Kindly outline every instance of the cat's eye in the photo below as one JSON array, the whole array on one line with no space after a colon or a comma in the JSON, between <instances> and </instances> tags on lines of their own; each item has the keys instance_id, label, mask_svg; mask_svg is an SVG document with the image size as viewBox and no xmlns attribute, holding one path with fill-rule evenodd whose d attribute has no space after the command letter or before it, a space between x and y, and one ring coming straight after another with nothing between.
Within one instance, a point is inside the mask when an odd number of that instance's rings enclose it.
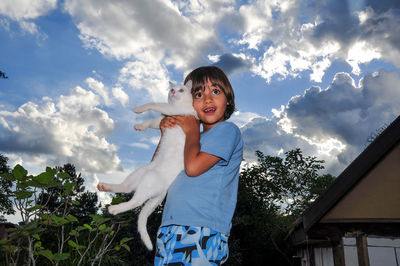
<instances>
[{"instance_id":1,"label":"cat's eye","mask_svg":"<svg viewBox=\"0 0 400 266\"><path fill-rule=\"evenodd\" d=\"M179 93L180 91L181 93L185 91L183 89L179 89Z\"/></svg>"}]
</instances>

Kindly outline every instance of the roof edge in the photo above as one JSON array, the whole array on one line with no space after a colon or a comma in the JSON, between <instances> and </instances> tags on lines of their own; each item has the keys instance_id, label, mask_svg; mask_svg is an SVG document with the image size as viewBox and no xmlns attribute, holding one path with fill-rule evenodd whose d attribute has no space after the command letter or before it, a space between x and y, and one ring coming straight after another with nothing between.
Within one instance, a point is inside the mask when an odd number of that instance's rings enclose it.
<instances>
[{"instance_id":1,"label":"roof edge","mask_svg":"<svg viewBox=\"0 0 400 266\"><path fill-rule=\"evenodd\" d=\"M400 115L361 153L337 178L334 183L325 190L315 201L312 205L303 212L302 219L303 227L306 232L328 212L367 172L369 172L400 140Z\"/></svg>"}]
</instances>

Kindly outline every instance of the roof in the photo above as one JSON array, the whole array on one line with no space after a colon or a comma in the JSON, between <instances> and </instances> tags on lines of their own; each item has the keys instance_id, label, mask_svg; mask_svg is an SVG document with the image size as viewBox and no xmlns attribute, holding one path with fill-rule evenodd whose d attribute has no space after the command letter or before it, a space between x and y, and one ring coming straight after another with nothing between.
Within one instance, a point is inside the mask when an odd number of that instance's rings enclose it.
<instances>
[{"instance_id":1,"label":"roof","mask_svg":"<svg viewBox=\"0 0 400 266\"><path fill-rule=\"evenodd\" d=\"M400 115L360 154L337 178L334 183L325 190L308 209L305 210L300 218L296 222L293 228L289 234L295 233L296 228L302 226L301 230L306 232L313 226L320 221L321 218L347 193L372 169L379 163L384 156L400 142Z\"/></svg>"}]
</instances>

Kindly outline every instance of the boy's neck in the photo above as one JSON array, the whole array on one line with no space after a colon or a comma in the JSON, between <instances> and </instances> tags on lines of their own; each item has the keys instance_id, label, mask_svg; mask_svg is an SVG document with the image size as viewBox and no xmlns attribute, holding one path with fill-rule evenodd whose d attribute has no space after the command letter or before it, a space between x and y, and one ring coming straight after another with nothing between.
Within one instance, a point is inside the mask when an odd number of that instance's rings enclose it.
<instances>
[{"instance_id":1,"label":"boy's neck","mask_svg":"<svg viewBox=\"0 0 400 266\"><path fill-rule=\"evenodd\" d=\"M203 133L208 131L216 125L222 122L227 121L225 120L221 120L223 121L219 121L213 124L205 124L202 122L201 124L203 128L202 134Z\"/></svg>"}]
</instances>

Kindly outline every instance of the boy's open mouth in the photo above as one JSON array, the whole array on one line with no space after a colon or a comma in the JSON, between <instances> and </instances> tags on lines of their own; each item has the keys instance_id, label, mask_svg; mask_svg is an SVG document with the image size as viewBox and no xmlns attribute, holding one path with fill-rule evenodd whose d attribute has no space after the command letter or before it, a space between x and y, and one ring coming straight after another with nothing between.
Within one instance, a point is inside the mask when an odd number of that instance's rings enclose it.
<instances>
[{"instance_id":1,"label":"boy's open mouth","mask_svg":"<svg viewBox=\"0 0 400 266\"><path fill-rule=\"evenodd\" d=\"M211 113L215 112L216 108L214 107L209 107L203 110L205 113Z\"/></svg>"}]
</instances>

